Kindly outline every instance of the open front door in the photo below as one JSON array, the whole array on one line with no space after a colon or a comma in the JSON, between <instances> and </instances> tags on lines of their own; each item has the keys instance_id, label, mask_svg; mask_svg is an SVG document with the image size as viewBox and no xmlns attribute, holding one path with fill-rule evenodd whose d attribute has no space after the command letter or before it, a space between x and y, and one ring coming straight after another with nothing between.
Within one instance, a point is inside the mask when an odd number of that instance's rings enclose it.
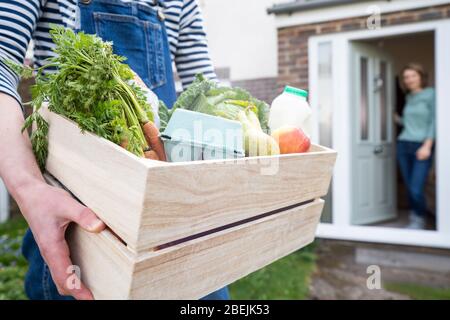
<instances>
[{"instance_id":1,"label":"open front door","mask_svg":"<svg viewBox=\"0 0 450 320\"><path fill-rule=\"evenodd\" d=\"M352 43L352 74L351 83L353 103L352 116L353 133L352 154L353 172L352 191L353 205L350 223L359 225L376 223L396 217L396 173L394 145L394 136L392 119L394 101L393 96L394 79L392 59L374 45L359 43Z\"/></svg>"}]
</instances>

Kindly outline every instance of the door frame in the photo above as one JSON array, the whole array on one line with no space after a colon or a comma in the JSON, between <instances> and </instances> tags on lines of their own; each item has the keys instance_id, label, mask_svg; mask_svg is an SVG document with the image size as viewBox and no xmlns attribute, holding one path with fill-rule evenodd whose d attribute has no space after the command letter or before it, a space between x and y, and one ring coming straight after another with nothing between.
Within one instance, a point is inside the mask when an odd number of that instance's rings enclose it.
<instances>
[{"instance_id":1,"label":"door frame","mask_svg":"<svg viewBox=\"0 0 450 320\"><path fill-rule=\"evenodd\" d=\"M309 60L309 88L311 92L310 100L316 125L313 134L313 140L319 141L318 118L317 112L318 102L315 94L318 90L318 46L322 43L332 43L333 105L333 126L332 131L334 148L338 151L338 158L336 163L332 185L333 192L332 223L320 223L317 232L318 237L337 239L424 246L450 248L450 191L450 166L446 166L450 161L450 151L445 149L444 137L450 137L450 126L445 123L445 119L450 119L450 108L446 107L450 105L450 91L445 87L450 81L450 18L428 22L419 22L397 26L389 26L374 30L364 30L325 35L314 36L309 38L308 52ZM359 226L351 225L350 220L352 205L352 158L351 75L351 41L364 40L397 35L397 36L431 31L435 33L436 93L437 142L436 149L436 209L436 231L416 230L407 230L395 228Z\"/></svg>"},{"instance_id":2,"label":"door frame","mask_svg":"<svg viewBox=\"0 0 450 320\"><path fill-rule=\"evenodd\" d=\"M9 217L9 195L4 184L0 178L0 223L6 221Z\"/></svg>"}]
</instances>

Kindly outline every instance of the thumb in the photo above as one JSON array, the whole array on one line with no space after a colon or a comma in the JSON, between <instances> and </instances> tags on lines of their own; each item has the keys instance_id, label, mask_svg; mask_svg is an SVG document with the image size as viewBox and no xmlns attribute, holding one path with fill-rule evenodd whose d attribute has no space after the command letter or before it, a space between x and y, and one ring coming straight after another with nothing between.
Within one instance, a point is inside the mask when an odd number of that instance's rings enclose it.
<instances>
[{"instance_id":1,"label":"thumb","mask_svg":"<svg viewBox=\"0 0 450 320\"><path fill-rule=\"evenodd\" d=\"M95 214L92 210L84 206L80 205L80 210L79 208L78 214L76 214L73 220L73 221L79 225L84 229L89 232L93 232L96 233L100 232L105 229L105 225Z\"/></svg>"}]
</instances>

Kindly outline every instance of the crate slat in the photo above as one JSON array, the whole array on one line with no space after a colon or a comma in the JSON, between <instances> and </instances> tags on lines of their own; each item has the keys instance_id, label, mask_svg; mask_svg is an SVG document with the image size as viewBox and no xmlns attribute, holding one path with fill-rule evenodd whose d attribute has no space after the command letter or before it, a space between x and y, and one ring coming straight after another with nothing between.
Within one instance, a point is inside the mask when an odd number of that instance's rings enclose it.
<instances>
[{"instance_id":1,"label":"crate slat","mask_svg":"<svg viewBox=\"0 0 450 320\"><path fill-rule=\"evenodd\" d=\"M71 228L68 236L73 262L81 268L81 278L92 291L96 299L198 299L255 271L305 246L313 241L317 225L319 221L324 202L319 200L254 221L160 250L137 255L132 253L107 230L99 234L91 234L76 226Z\"/></svg>"}]
</instances>

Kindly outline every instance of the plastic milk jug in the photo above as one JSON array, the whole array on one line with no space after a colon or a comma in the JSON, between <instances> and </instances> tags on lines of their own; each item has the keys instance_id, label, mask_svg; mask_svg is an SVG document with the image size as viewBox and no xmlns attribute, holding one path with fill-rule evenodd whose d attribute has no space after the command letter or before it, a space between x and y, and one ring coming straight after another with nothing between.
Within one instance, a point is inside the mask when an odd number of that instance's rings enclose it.
<instances>
[{"instance_id":1,"label":"plastic milk jug","mask_svg":"<svg viewBox=\"0 0 450 320\"><path fill-rule=\"evenodd\" d=\"M312 129L312 111L307 101L308 91L303 90L288 86L286 86L283 93L276 98L272 103L269 118L269 126L272 132L277 129L284 126L294 126L303 130L305 134L311 137Z\"/></svg>"}]
</instances>

